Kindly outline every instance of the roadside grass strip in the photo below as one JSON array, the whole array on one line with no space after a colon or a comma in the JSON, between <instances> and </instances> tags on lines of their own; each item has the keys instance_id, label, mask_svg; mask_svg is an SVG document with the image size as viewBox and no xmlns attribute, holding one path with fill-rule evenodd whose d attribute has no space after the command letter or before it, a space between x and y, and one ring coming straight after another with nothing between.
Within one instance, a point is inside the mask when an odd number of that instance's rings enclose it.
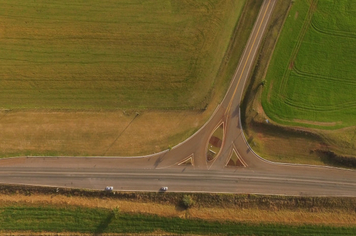
<instances>
[{"instance_id":1,"label":"roadside grass strip","mask_svg":"<svg viewBox=\"0 0 356 236\"><path fill-rule=\"evenodd\" d=\"M272 235L276 236L295 235L356 235L356 227L337 227L318 225L298 225L264 224L251 224L243 223L207 221L195 219L184 219L176 217L161 217L154 215L121 213L119 209L107 210L109 209L94 209L74 207L61 208L49 207L0 207L0 231L3 232L71 232L101 234L102 233L140 233L165 232L178 234L223 235Z\"/></svg>"},{"instance_id":2,"label":"roadside grass strip","mask_svg":"<svg viewBox=\"0 0 356 236\"><path fill-rule=\"evenodd\" d=\"M329 129L334 129L356 125L356 92L356 65L356 5L354 0L336 1L299 0L294 3L292 7L276 47L266 78L266 84L262 97L262 105L268 117L277 122L282 124Z\"/></svg>"}]
</instances>

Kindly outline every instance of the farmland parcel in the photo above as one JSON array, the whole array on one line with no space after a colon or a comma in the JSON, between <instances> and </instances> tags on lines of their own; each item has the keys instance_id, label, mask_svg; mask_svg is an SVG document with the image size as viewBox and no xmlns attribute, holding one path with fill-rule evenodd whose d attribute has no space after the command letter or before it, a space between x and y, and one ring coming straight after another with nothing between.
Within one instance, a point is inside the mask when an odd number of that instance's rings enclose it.
<instances>
[{"instance_id":1,"label":"farmland parcel","mask_svg":"<svg viewBox=\"0 0 356 236\"><path fill-rule=\"evenodd\" d=\"M279 123L328 129L332 129L356 125L356 92L356 65L356 2L352 0L333 1L297 0L294 4L285 25L275 52L271 62L271 66L266 77L266 88L263 93L262 104L265 111L268 116Z\"/></svg>"},{"instance_id":2,"label":"farmland parcel","mask_svg":"<svg viewBox=\"0 0 356 236\"><path fill-rule=\"evenodd\" d=\"M108 109L134 108L175 109L201 109L207 105L219 68L243 5L245 1L220 0L208 1L154 0L150 1L132 0L89 0L37 1L15 0L0 0L2 10L0 14L0 108L5 109Z\"/></svg>"},{"instance_id":3,"label":"farmland parcel","mask_svg":"<svg viewBox=\"0 0 356 236\"><path fill-rule=\"evenodd\" d=\"M126 0L50 1L0 0L3 9L0 13L0 108L0 156L45 155L138 155L160 151L187 138L207 120L225 92L258 12L261 1L205 0L194 1L166 0L150 1ZM233 48L228 47L231 37L236 37ZM241 12L242 24L237 27Z\"/></svg>"}]
</instances>

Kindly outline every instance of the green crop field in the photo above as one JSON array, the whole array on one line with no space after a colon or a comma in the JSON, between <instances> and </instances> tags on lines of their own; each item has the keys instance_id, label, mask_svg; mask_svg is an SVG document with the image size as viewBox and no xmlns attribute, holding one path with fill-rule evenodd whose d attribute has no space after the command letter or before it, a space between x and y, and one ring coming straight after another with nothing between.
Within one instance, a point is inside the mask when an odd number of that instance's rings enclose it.
<instances>
[{"instance_id":1,"label":"green crop field","mask_svg":"<svg viewBox=\"0 0 356 236\"><path fill-rule=\"evenodd\" d=\"M32 1L24 0L0 0L0 109L118 109L122 108L161 109L202 109L208 103L220 66L234 29L246 0L146 0L63 0L59 1L41 0Z\"/></svg>"},{"instance_id":2,"label":"green crop field","mask_svg":"<svg viewBox=\"0 0 356 236\"><path fill-rule=\"evenodd\" d=\"M356 227L338 227L318 225L298 225L294 226L290 225L274 224L253 224L243 223L207 221L195 219L183 219L176 217L162 217L154 215L121 213L117 210L78 208L29 207L14 207L9 206L0 208L0 232L19 232L24 231L29 232L72 232L100 234L103 233L140 233L167 232L177 234L220 235L259 235L264 236L271 235L275 236L279 235L283 236L288 235L311 235L315 236L320 235L355 235L356 231Z\"/></svg>"},{"instance_id":3,"label":"green crop field","mask_svg":"<svg viewBox=\"0 0 356 236\"><path fill-rule=\"evenodd\" d=\"M262 98L262 105L267 115L278 123L332 129L356 125L356 44L356 0L296 0L292 7L282 32L266 76L266 83Z\"/></svg>"}]
</instances>

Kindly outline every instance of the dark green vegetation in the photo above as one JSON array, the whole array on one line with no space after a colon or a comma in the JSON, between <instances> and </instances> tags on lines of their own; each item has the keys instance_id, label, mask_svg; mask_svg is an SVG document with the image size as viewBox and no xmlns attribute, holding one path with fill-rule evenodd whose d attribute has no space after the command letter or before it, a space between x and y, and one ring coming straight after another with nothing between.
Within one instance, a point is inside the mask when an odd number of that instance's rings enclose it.
<instances>
[{"instance_id":1,"label":"dark green vegetation","mask_svg":"<svg viewBox=\"0 0 356 236\"><path fill-rule=\"evenodd\" d=\"M202 109L208 104L215 82L216 78L234 29L237 23L245 1L219 0L208 1L154 0L147 1L135 0L106 1L92 0L65 0L58 2L46 0L33 1L21 0L0 0L1 9L0 16L0 108L5 109L33 108L68 109L117 109L121 108L160 109Z\"/></svg>"},{"instance_id":2,"label":"dark green vegetation","mask_svg":"<svg viewBox=\"0 0 356 236\"><path fill-rule=\"evenodd\" d=\"M292 7L280 37L267 74L265 87L262 98L262 104L266 114L277 123L331 129L356 125L356 92L356 69L355 65L356 61L356 4L354 0L331 1L318 0L296 0Z\"/></svg>"},{"instance_id":3,"label":"dark green vegetation","mask_svg":"<svg viewBox=\"0 0 356 236\"><path fill-rule=\"evenodd\" d=\"M182 199L181 204L185 209L187 209L193 206L195 203L191 196L189 195L184 195Z\"/></svg>"},{"instance_id":4,"label":"dark green vegetation","mask_svg":"<svg viewBox=\"0 0 356 236\"><path fill-rule=\"evenodd\" d=\"M258 225L250 224L227 222L212 222L194 219L168 218L153 215L120 213L116 210L77 208L35 207L22 206L24 207L0 207L0 230L4 231L67 232L94 233L148 233L156 231L162 231L171 233L186 234L201 234L212 235L216 234L227 235L302 235L356 235L356 227L340 227L318 226L313 225L293 226L270 224L262 224Z\"/></svg>"}]
</instances>

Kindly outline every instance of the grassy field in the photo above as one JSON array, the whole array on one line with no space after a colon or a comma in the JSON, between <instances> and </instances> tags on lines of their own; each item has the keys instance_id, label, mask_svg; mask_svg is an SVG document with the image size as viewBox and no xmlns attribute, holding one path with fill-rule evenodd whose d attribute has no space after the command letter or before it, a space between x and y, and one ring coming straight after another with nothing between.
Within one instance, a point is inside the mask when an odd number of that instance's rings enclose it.
<instances>
[{"instance_id":1,"label":"grassy field","mask_svg":"<svg viewBox=\"0 0 356 236\"><path fill-rule=\"evenodd\" d=\"M355 210L356 202L356 198L340 197L341 198L331 197L266 196L258 195L190 193L188 194L196 204L188 209L182 206L182 200L187 193L165 193L165 194L154 192L115 192L115 194L102 191L94 191L79 189L75 189L59 188L58 193L56 188L27 186L5 185L0 185L0 199L1 207L26 206L38 207L50 205L59 208L75 207L86 208L95 208L112 209L119 208L121 213L136 213L152 215L158 215L162 217L177 217L185 219L197 219L224 222L228 221L233 222L256 224L262 223L267 224L310 225L320 225L341 226L348 227L356 225L356 215Z\"/></svg>"},{"instance_id":2,"label":"grassy field","mask_svg":"<svg viewBox=\"0 0 356 236\"><path fill-rule=\"evenodd\" d=\"M268 125L265 120L271 118L266 115L260 101L266 102L266 95L270 87L274 88L274 79L266 82L265 78L269 64L284 22L286 19L286 26L282 34L293 33L291 26L296 26L296 21L300 18L302 13L306 14L306 2L303 1L298 4L287 1L282 1L277 4L276 9L271 21L267 34L254 70L251 77L251 82L247 88L246 95L242 104L242 120L246 136L254 150L261 156L272 161L324 165L331 165L350 168L355 166L350 164L355 160L351 155L356 156L356 130L355 126L347 127L339 129L343 124L339 122L327 122L327 123L298 120L298 122L290 120L287 123L299 126L291 126L285 125L287 120L279 120L278 117L275 123L271 119ZM326 1L321 1L318 10L339 11L345 6L346 1L335 3L338 5L332 8L325 8ZM336 22L336 20L326 20L345 16L341 14L335 14L330 18L322 18L326 22ZM287 65L273 56L274 61L280 63L280 69L284 71L283 65ZM336 153L339 157L332 155L326 156L321 153L330 152ZM293 74L297 67L289 68L289 73ZM311 21L308 29L313 28L313 24L317 21ZM282 54L281 49L277 47L278 53ZM312 20L320 15L314 14ZM354 16L345 15L351 19ZM272 98L267 96L267 101ZM280 45L284 41L279 41ZM346 162L339 160L345 160L346 157ZM295 40L291 37L291 41ZM269 86L266 85L270 82Z\"/></svg>"},{"instance_id":3,"label":"grassy field","mask_svg":"<svg viewBox=\"0 0 356 236\"><path fill-rule=\"evenodd\" d=\"M23 231L44 232L68 232L91 233L97 234L104 233L142 233L165 232L179 234L222 235L284 235L355 235L356 231L356 227L338 227L318 225L304 225L298 226L275 224L253 224L230 222L207 221L196 219L183 219L176 217L162 217L154 215L122 213L118 208L110 210L106 209L97 209L73 207L60 208L51 206L42 207L20 206L8 206L6 207L0 207L0 232L19 232Z\"/></svg>"},{"instance_id":4,"label":"grassy field","mask_svg":"<svg viewBox=\"0 0 356 236\"><path fill-rule=\"evenodd\" d=\"M93 0L85 1L81 0L56 2L45 0L31 2L24 0L0 0L2 8L0 15L0 109L7 109L110 109L203 109L209 101L215 80L235 26L246 0L236 1L226 0L200 1L156 0L147 1L135 0L106 1Z\"/></svg>"},{"instance_id":5,"label":"grassy field","mask_svg":"<svg viewBox=\"0 0 356 236\"><path fill-rule=\"evenodd\" d=\"M161 234L165 232L178 234L221 235L355 235L356 215L355 210L356 198L267 196L255 195L216 194L194 193L188 194L196 204L187 209L182 206L182 199L188 193L168 193L118 192L112 193L79 189L60 188L58 192L56 188L28 186L6 185L0 185L0 232L61 232L100 233L146 233Z\"/></svg>"},{"instance_id":6,"label":"grassy field","mask_svg":"<svg viewBox=\"0 0 356 236\"><path fill-rule=\"evenodd\" d=\"M226 36L225 40L229 45L226 51L215 79L209 103L206 109L200 110L178 110L158 108L154 109L148 109L156 105L145 98L140 106L125 109L119 104L120 110L114 110L97 107L95 102L89 106L96 106L86 110L87 106L82 107L79 103L72 103L65 99L58 101L59 106L54 106L52 101L38 101L53 106L48 109L27 109L33 107L40 107L34 103L23 100L26 109L17 109L17 106L11 105L11 110L0 110L0 156L47 155L87 155L91 156L104 155L137 155L148 154L166 149L184 140L196 131L210 116L223 97L234 73L262 2L258 0L249 1L245 4L241 1L224 1L218 1L220 6L206 12L202 6L206 1L194 1L198 6L191 6L192 13L185 10L181 14L172 13L172 18L177 17L177 23L169 25L173 29L184 23L188 30L197 26L192 23L187 23L193 18L180 23L183 14L189 14L209 17L217 11L225 11L223 18L231 13L230 17L241 14L237 25L225 25L224 30L234 30L231 35L233 37ZM97 39L92 42L91 48L98 44L105 49L117 46L117 51L123 45L109 45ZM17 61L4 61L0 68L5 65L12 70L19 71L21 67L10 66ZM0 93L5 100L15 96L21 90L16 90L8 94L4 92ZM3 5L9 8L21 8L21 4L11 5L12 1L0 1ZM4 27L0 20L0 40L4 40ZM20 36L16 41L35 44L36 40L23 41ZM145 6L155 8L155 2L146 1ZM131 1L130 7L141 6L138 1ZM89 68L103 69L103 67L92 63ZM65 110L56 108L69 104L70 108ZM13 19L17 24L21 24L20 16L17 12L19 19ZM49 68L57 64L48 62L45 66ZM137 45L137 49L143 50L145 42L141 41L141 49ZM233 13L227 5L234 4L234 11ZM91 78L96 74L83 71ZM0 16L2 20L11 20L10 17ZM98 23L78 21L76 24ZM143 103L150 103L150 107L142 107ZM0 107L9 107L2 101ZM202 21L202 27L206 27L208 23ZM62 90L52 91L54 96ZM113 65L109 63L114 69L122 64ZM68 42L69 47L76 37ZM31 75L27 79L31 80L36 77ZM40 28L41 22L34 21ZM96 99L91 97L86 101L92 101ZM42 71L38 72L38 76L43 76ZM75 82L75 77L67 79ZM0 83L8 83L3 78ZM181 7L189 4L187 0ZM38 93L31 89L27 92ZM73 8L77 5L73 4L68 6ZM72 16L72 20L81 16ZM58 50L70 49L58 47ZM171 49L175 52L183 49ZM16 86L25 86L22 82ZM139 92L137 99L143 96ZM138 28L142 22L135 24ZM141 114L135 118L137 111ZM91 43L88 37L85 42ZM8 29L9 33L16 29ZM103 7L109 4L107 0ZM112 23L106 26L114 27ZM221 25L216 27L223 30ZM78 39L77 44L83 43ZM22 4L36 4L26 2ZM163 27L169 27L164 23ZM83 55L86 61L87 55ZM36 97L40 100L44 97ZM64 72L58 75L63 76ZM42 43L37 42L37 46ZM5 72L0 70L0 74ZM130 102L125 100L120 102ZM139 9L144 10L143 6ZM136 49L133 45L132 50ZM159 71L150 72L159 73ZM58 34L62 33L58 30Z\"/></svg>"},{"instance_id":7,"label":"grassy field","mask_svg":"<svg viewBox=\"0 0 356 236\"><path fill-rule=\"evenodd\" d=\"M354 65L356 61L356 17L356 5L353 0L335 1L299 0L294 3L285 24L271 62L266 78L266 83L262 98L262 105L267 116L279 123L284 124L327 129L334 129L356 125L355 117L356 113L356 86L355 79L356 69Z\"/></svg>"}]
</instances>

